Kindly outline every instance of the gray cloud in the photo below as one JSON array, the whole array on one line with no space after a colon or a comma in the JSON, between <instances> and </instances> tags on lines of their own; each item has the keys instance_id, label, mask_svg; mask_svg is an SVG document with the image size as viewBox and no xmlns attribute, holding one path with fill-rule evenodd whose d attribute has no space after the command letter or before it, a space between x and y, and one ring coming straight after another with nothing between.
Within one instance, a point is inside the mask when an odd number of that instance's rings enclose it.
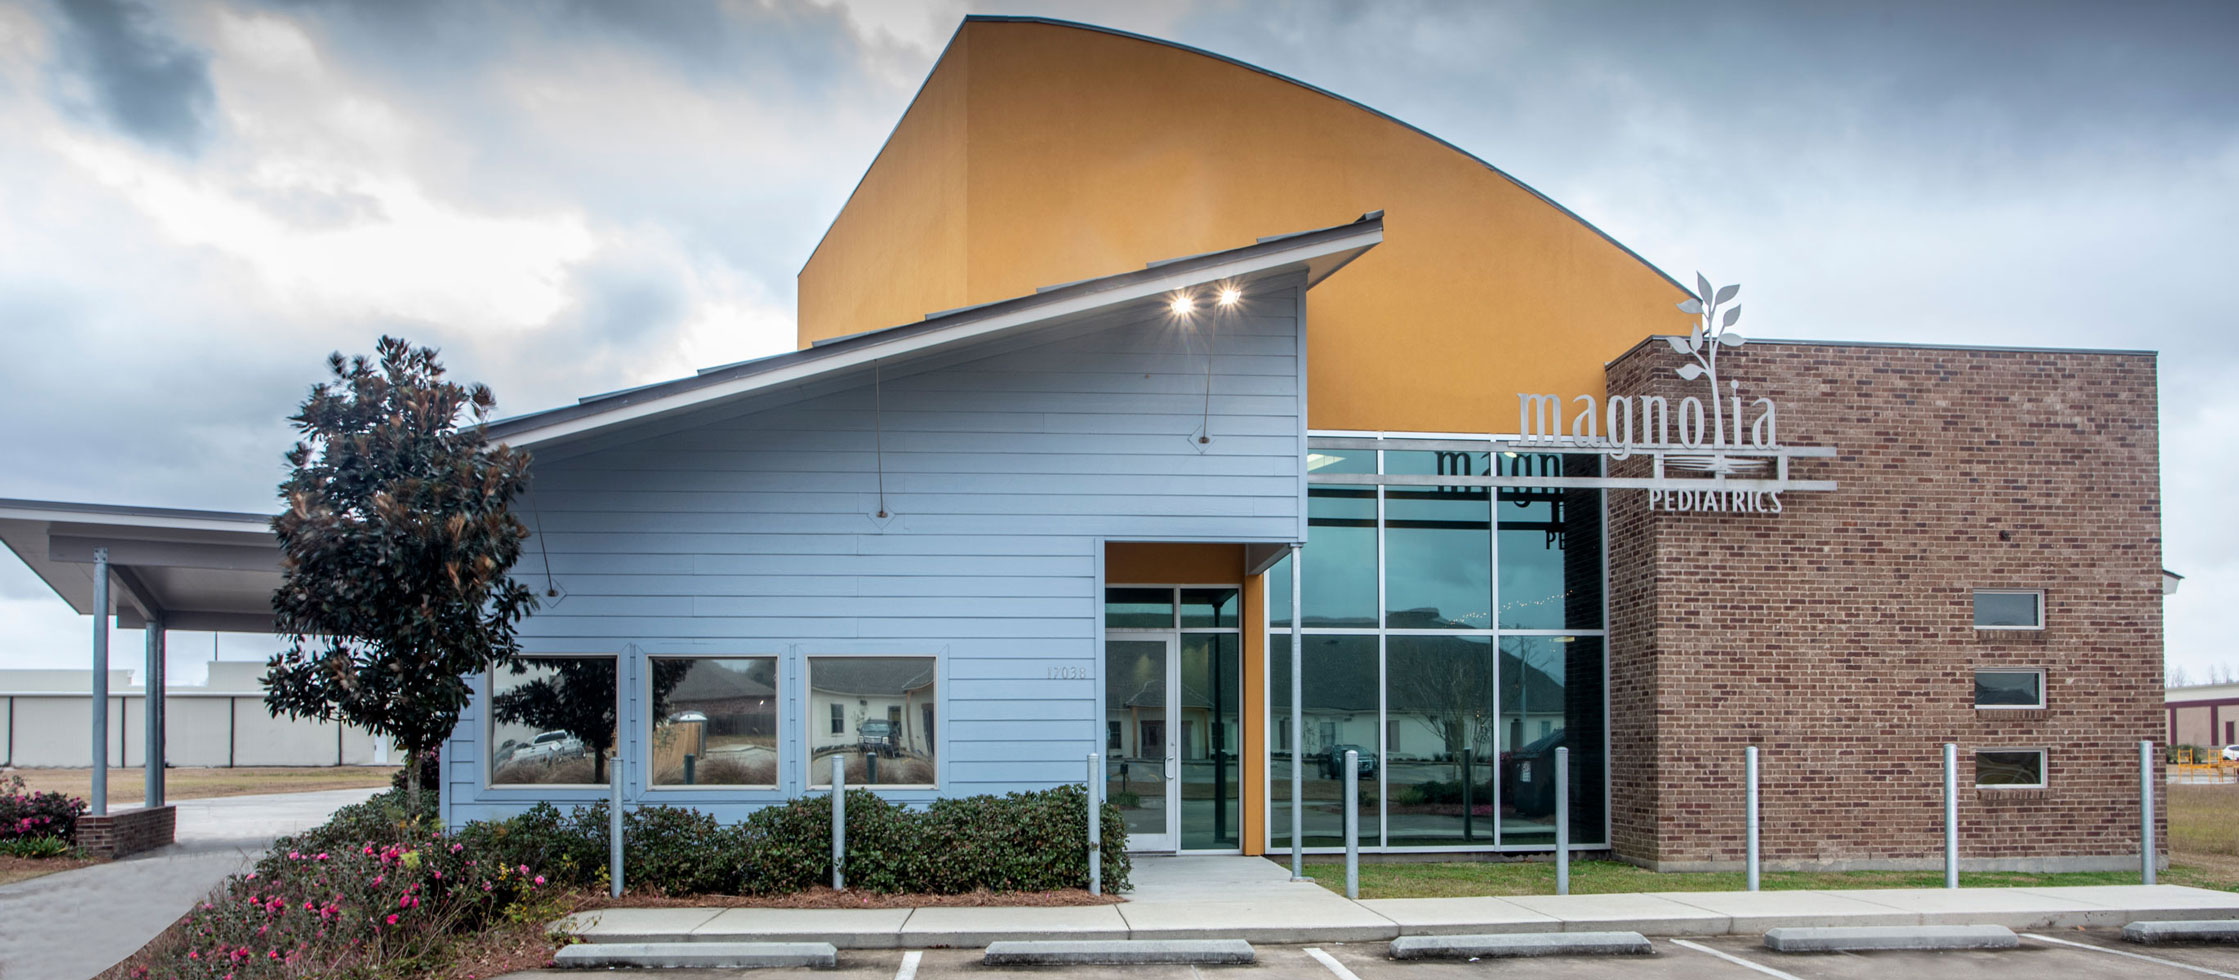
<instances>
[{"instance_id":1,"label":"gray cloud","mask_svg":"<svg viewBox=\"0 0 2239 980\"><path fill-rule=\"evenodd\" d=\"M206 55L187 47L163 33L150 9L130 0L54 0L64 28L60 33L63 69L84 82L99 113L115 127L147 143L190 155L201 149L215 100Z\"/></svg>"}]
</instances>

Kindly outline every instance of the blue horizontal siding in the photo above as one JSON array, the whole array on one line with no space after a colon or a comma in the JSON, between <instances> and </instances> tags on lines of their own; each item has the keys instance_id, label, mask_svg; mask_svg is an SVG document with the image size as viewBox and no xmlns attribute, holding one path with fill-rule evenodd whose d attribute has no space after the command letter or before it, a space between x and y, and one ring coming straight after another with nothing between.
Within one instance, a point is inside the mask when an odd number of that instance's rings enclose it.
<instances>
[{"instance_id":1,"label":"blue horizontal siding","mask_svg":"<svg viewBox=\"0 0 2239 980\"><path fill-rule=\"evenodd\" d=\"M668 422L538 462L522 509L540 531L516 572L542 592L546 566L565 596L522 624L523 645L533 653L618 653L632 682L622 709L625 792L641 802L695 806L728 818L807 791L807 663L818 656L919 655L939 658L939 788L889 791L898 801L1015 790L1081 780L1085 754L1103 748L1098 681L1050 677L1054 666L1077 672L1097 666L1099 551L1101 540L1288 542L1299 533L1302 402L1297 281L1256 296L1252 314L1213 324L1208 362L1205 330L1175 330L1163 316L1051 328L1044 334L887 367L876 394L867 375L822 381L686 423ZM645 786L641 661L646 655L763 654L780 658L781 782L774 791L650 790ZM485 788L483 715L463 718L445 770L446 822L510 815L542 795L576 803L599 797L599 789ZM887 518L877 518L882 478ZM1208 422L1211 442L1193 440Z\"/></svg>"}]
</instances>

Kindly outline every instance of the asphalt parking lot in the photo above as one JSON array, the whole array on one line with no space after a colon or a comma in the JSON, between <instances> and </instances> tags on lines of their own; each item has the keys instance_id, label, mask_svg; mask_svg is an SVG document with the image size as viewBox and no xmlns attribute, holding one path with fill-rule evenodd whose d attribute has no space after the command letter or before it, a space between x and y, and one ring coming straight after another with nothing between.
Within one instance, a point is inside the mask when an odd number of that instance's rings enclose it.
<instances>
[{"instance_id":1,"label":"asphalt parking lot","mask_svg":"<svg viewBox=\"0 0 2239 980\"><path fill-rule=\"evenodd\" d=\"M1681 940L1655 939L1656 956L1513 959L1494 961L1395 961L1385 957L1385 943L1324 944L1317 947L1257 946L1258 962L1247 966L990 967L980 964L980 950L843 951L838 970L699 971L695 970L601 971L606 976L638 972L671 980L710 980L743 976L845 978L852 980L912 980L1013 975L1060 976L1085 980L1191 980L1227 976L1322 980L1451 980L1490 977L1544 980L1762 980L1767 977L1800 980L1937 980L1956 977L1971 980L2196 980L2204 976L2239 979L2239 946L2140 946L2122 942L2116 930L2069 930L2022 935L2021 948L2005 951L1839 954L1783 954L1764 950L1758 938L1737 936ZM509 980L581 978L579 971L541 971L513 975Z\"/></svg>"}]
</instances>

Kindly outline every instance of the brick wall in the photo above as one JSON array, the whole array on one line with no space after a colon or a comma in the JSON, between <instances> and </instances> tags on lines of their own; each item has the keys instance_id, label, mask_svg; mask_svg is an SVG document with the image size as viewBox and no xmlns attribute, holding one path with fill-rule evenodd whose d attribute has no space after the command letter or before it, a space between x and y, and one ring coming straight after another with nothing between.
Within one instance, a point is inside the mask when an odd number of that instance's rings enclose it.
<instances>
[{"instance_id":1,"label":"brick wall","mask_svg":"<svg viewBox=\"0 0 2239 980\"><path fill-rule=\"evenodd\" d=\"M175 832L175 808L166 806L118 811L104 816L79 816L75 823L76 844L95 857L117 858L173 844Z\"/></svg>"},{"instance_id":2,"label":"brick wall","mask_svg":"<svg viewBox=\"0 0 2239 980\"><path fill-rule=\"evenodd\" d=\"M1798 462L1792 477L1840 481L1835 493L1783 493L1781 514L1649 512L1646 490L1610 492L1612 847L1622 858L1662 869L1737 868L1743 854L1742 747L1761 746L1763 854L1770 867L1940 867L1942 852L1941 747L1948 740L1961 746L1961 856L1967 868L2136 867L2139 739L2164 739L2156 362L2152 354L1756 343L1722 354L1721 376L1740 381L1744 404L1761 395L1777 401L1782 443L1840 447L1837 459ZM1702 396L1707 386L1672 375L1681 358L1659 340L1634 348L1609 366L1610 395ZM1979 711L1972 706L1972 670L2003 665L2047 670L2047 711ZM2048 789L1974 790L1971 751L1980 746L2048 749ZM1979 632L1972 627L1973 588L2045 589L2047 627L2039 632ZM1646 475L1638 459L1614 468L1616 475Z\"/></svg>"}]
</instances>

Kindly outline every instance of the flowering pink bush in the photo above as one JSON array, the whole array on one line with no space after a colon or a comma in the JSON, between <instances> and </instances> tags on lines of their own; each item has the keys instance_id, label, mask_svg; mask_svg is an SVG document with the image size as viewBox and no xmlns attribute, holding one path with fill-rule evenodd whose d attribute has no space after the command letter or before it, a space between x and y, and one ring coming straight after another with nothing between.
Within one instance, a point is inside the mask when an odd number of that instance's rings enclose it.
<instances>
[{"instance_id":1,"label":"flowering pink bush","mask_svg":"<svg viewBox=\"0 0 2239 980\"><path fill-rule=\"evenodd\" d=\"M55 838L74 843L75 819L88 809L84 800L57 792L30 793L21 775L15 775L0 784L0 841L33 838Z\"/></svg>"},{"instance_id":2,"label":"flowering pink bush","mask_svg":"<svg viewBox=\"0 0 2239 980\"><path fill-rule=\"evenodd\" d=\"M420 832L399 843L370 842L329 851L274 850L249 874L235 877L186 917L178 949L136 975L165 980L240 980L353 975L440 951L450 937L503 919L544 916L536 877L517 866L489 860L435 832Z\"/></svg>"}]
</instances>

